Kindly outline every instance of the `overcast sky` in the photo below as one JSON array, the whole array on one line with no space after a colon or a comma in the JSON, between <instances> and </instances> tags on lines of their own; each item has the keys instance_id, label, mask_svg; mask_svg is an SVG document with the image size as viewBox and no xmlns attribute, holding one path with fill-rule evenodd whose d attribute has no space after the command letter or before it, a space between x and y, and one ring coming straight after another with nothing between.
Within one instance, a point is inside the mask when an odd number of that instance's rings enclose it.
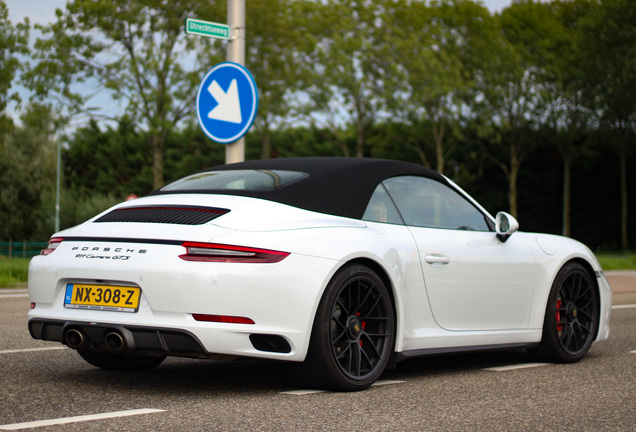
<instances>
[{"instance_id":1,"label":"overcast sky","mask_svg":"<svg viewBox=\"0 0 636 432\"><path fill-rule=\"evenodd\" d=\"M27 16L30 18L31 23L47 23L55 20L55 8L63 8L68 0L4 0L9 10L9 18L13 23L20 22ZM512 0L481 0L491 11L499 11L510 4ZM254 0L245 0L249 2Z\"/></svg>"},{"instance_id":2,"label":"overcast sky","mask_svg":"<svg viewBox=\"0 0 636 432\"><path fill-rule=\"evenodd\" d=\"M63 8L68 0L4 0L9 10L9 17L13 24L20 22L26 17L29 17L31 23L47 23L53 21L55 18L55 8Z\"/></svg>"}]
</instances>

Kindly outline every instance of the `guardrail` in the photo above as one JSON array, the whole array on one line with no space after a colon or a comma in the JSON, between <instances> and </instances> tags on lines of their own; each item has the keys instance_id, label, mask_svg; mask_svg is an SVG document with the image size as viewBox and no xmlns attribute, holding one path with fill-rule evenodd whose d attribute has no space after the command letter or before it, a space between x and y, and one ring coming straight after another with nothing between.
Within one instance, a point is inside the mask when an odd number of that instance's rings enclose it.
<instances>
[{"instance_id":1,"label":"guardrail","mask_svg":"<svg viewBox=\"0 0 636 432\"><path fill-rule=\"evenodd\" d=\"M36 255L40 254L41 250L45 248L49 244L46 242L26 242L28 241L17 242L10 240L7 242L0 242L0 256L6 256L10 258L30 258Z\"/></svg>"}]
</instances>

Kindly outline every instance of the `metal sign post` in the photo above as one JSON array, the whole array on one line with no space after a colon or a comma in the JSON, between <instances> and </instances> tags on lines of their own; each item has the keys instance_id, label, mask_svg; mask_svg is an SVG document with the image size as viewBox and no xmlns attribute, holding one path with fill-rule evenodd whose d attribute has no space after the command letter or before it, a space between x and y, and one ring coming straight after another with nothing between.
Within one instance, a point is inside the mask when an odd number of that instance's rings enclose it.
<instances>
[{"instance_id":1,"label":"metal sign post","mask_svg":"<svg viewBox=\"0 0 636 432\"><path fill-rule=\"evenodd\" d=\"M228 23L231 33L227 51L227 60L245 66L245 17L246 13L245 4L245 0L228 0ZM236 141L226 146L226 163L230 163L241 162L245 160L245 142L243 136Z\"/></svg>"},{"instance_id":2,"label":"metal sign post","mask_svg":"<svg viewBox=\"0 0 636 432\"><path fill-rule=\"evenodd\" d=\"M54 135L54 140L56 144L57 148L57 158L56 181L56 198L55 211L54 232L56 233L60 231L60 206L61 184L61 142L60 138Z\"/></svg>"},{"instance_id":3,"label":"metal sign post","mask_svg":"<svg viewBox=\"0 0 636 432\"><path fill-rule=\"evenodd\" d=\"M200 125L207 136L216 141L226 144L226 164L245 161L245 146L243 136L251 126L258 106L258 93L252 75L245 68L245 0L228 0L228 25L186 17L185 32L192 35L228 40L227 61L211 69L204 78L197 93L197 115Z\"/></svg>"}]
</instances>

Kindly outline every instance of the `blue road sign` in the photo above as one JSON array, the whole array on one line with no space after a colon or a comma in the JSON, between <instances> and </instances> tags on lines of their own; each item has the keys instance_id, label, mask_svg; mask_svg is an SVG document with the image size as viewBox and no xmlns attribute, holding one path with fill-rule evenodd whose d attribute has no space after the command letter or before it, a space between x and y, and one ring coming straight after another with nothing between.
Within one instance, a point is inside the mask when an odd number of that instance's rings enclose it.
<instances>
[{"instance_id":1,"label":"blue road sign","mask_svg":"<svg viewBox=\"0 0 636 432\"><path fill-rule=\"evenodd\" d=\"M220 143L230 143L239 139L248 131L254 120L258 106L258 94L256 84L251 74L245 67L233 62L223 62L210 69L201 82L197 94L196 108L199 124L206 135L211 139Z\"/></svg>"}]
</instances>

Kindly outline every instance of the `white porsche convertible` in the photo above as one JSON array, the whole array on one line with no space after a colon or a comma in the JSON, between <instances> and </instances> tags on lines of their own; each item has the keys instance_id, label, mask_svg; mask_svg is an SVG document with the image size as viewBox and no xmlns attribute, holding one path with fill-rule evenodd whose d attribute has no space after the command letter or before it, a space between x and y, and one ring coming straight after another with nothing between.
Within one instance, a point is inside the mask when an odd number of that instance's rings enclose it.
<instances>
[{"instance_id":1,"label":"white porsche convertible","mask_svg":"<svg viewBox=\"0 0 636 432\"><path fill-rule=\"evenodd\" d=\"M594 254L579 242L558 236L518 232L518 222L505 212L493 217L448 178L416 164L385 160L349 158L294 158L244 162L221 166L183 178L143 198L122 203L80 225L55 234L45 250L31 261L29 271L30 311L28 325L33 338L60 342L76 350L90 364L107 369L140 370L155 367L168 355L203 358L252 357L294 362L312 386L348 391L365 389L378 379L388 365L413 356L491 349L527 348L536 356L549 362L575 362L584 356L593 342L608 338L612 291Z\"/></svg>"}]
</instances>

